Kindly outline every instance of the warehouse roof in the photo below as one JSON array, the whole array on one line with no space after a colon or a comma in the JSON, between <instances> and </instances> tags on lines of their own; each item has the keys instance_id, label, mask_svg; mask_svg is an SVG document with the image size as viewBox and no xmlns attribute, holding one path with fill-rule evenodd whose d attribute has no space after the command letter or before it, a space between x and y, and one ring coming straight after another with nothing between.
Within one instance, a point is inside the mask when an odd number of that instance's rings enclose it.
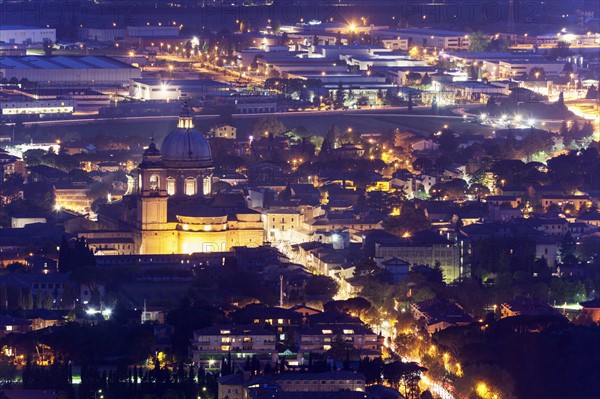
<instances>
[{"instance_id":1,"label":"warehouse roof","mask_svg":"<svg viewBox=\"0 0 600 399\"><path fill-rule=\"evenodd\" d=\"M0 25L0 30L8 31L11 30L47 30L51 28L37 27L33 26L17 25Z\"/></svg>"}]
</instances>

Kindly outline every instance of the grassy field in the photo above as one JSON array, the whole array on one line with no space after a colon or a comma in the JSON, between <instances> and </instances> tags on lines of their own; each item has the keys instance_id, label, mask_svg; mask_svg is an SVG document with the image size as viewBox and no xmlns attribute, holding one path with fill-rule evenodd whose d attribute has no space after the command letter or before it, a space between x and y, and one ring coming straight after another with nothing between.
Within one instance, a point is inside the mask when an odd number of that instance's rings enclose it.
<instances>
[{"instance_id":1,"label":"grassy field","mask_svg":"<svg viewBox=\"0 0 600 399\"><path fill-rule=\"evenodd\" d=\"M324 136L333 123L342 130L351 127L355 132L368 133L387 131L392 131L397 129L428 135L440 129L447 124L450 128L462 133L466 132L473 133L477 132L486 133L490 131L489 127L464 122L460 119L442 116L413 115L384 113L377 114L363 113L355 113L320 115L296 113L291 113L277 117L284 123L287 128L302 126L306 127L312 135ZM56 139L67 140L75 138L90 139L100 135L126 139L131 144L140 143L144 144L153 136L158 143L175 127L177 122L174 118L166 118L162 120L143 121L133 120L118 120L69 125L38 125L26 128L16 133L16 140L21 141L55 141ZM260 115L245 116L234 117L234 123L238 128L238 136L243 137L251 133L254 124ZM202 118L196 119L196 126L202 132L206 132L215 121L214 118Z\"/></svg>"}]
</instances>

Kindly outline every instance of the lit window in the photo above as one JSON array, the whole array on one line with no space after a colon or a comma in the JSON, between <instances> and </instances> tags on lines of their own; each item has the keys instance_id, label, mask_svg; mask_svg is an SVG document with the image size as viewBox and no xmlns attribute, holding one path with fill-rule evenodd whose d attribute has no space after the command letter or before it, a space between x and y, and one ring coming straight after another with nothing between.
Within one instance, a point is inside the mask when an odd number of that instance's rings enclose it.
<instances>
[{"instance_id":1,"label":"lit window","mask_svg":"<svg viewBox=\"0 0 600 399\"><path fill-rule=\"evenodd\" d=\"M350 329L344 329L343 332L345 334L354 334L354 330Z\"/></svg>"},{"instance_id":2,"label":"lit window","mask_svg":"<svg viewBox=\"0 0 600 399\"><path fill-rule=\"evenodd\" d=\"M226 335L227 334L231 334L231 331L229 330L220 330L220 334Z\"/></svg>"},{"instance_id":3,"label":"lit window","mask_svg":"<svg viewBox=\"0 0 600 399\"><path fill-rule=\"evenodd\" d=\"M157 175L151 175L149 179L149 189L152 191L158 191L159 189L159 176Z\"/></svg>"},{"instance_id":4,"label":"lit window","mask_svg":"<svg viewBox=\"0 0 600 399\"><path fill-rule=\"evenodd\" d=\"M325 329L321 331L323 332L321 333L326 334L333 334L333 331L329 329Z\"/></svg>"},{"instance_id":5,"label":"lit window","mask_svg":"<svg viewBox=\"0 0 600 399\"><path fill-rule=\"evenodd\" d=\"M331 345L325 345L324 344L323 349L327 351L331 349Z\"/></svg>"},{"instance_id":6,"label":"lit window","mask_svg":"<svg viewBox=\"0 0 600 399\"><path fill-rule=\"evenodd\" d=\"M190 177L185 179L185 195L192 196L196 194L196 179Z\"/></svg>"},{"instance_id":7,"label":"lit window","mask_svg":"<svg viewBox=\"0 0 600 399\"><path fill-rule=\"evenodd\" d=\"M6 331L13 331L13 326L7 325L6 327Z\"/></svg>"},{"instance_id":8,"label":"lit window","mask_svg":"<svg viewBox=\"0 0 600 399\"><path fill-rule=\"evenodd\" d=\"M174 195L176 191L176 185L175 187L176 181L175 183L175 178L171 177L168 177L167 180L167 194L170 196Z\"/></svg>"},{"instance_id":9,"label":"lit window","mask_svg":"<svg viewBox=\"0 0 600 399\"><path fill-rule=\"evenodd\" d=\"M203 193L205 196L211 194L211 178L212 177L208 176L204 178L203 183Z\"/></svg>"}]
</instances>

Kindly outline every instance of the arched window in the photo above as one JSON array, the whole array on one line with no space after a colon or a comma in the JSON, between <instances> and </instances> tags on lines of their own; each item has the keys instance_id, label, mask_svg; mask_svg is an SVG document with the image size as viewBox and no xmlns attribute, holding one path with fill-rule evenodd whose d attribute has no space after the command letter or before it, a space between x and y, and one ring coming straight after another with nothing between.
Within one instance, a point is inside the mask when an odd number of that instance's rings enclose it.
<instances>
[{"instance_id":1,"label":"arched window","mask_svg":"<svg viewBox=\"0 0 600 399\"><path fill-rule=\"evenodd\" d=\"M203 179L203 194L206 195L210 195L211 193L211 178L212 177L208 176Z\"/></svg>"},{"instance_id":2,"label":"arched window","mask_svg":"<svg viewBox=\"0 0 600 399\"><path fill-rule=\"evenodd\" d=\"M191 177L189 177L185 179L185 187L184 191L185 195L191 196L196 194L196 179Z\"/></svg>"},{"instance_id":3,"label":"arched window","mask_svg":"<svg viewBox=\"0 0 600 399\"><path fill-rule=\"evenodd\" d=\"M168 177L167 180L167 194L170 196L174 195L176 191L176 182L175 178L171 177Z\"/></svg>"},{"instance_id":4,"label":"arched window","mask_svg":"<svg viewBox=\"0 0 600 399\"><path fill-rule=\"evenodd\" d=\"M159 176L157 175L151 175L149 179L149 189L152 191L158 191L160 186Z\"/></svg>"}]
</instances>

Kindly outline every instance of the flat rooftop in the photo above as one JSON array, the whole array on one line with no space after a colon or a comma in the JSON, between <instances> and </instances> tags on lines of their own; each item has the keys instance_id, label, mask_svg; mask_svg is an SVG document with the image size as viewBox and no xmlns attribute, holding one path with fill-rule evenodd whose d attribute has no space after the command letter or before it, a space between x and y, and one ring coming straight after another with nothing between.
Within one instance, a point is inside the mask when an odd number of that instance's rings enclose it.
<instances>
[{"instance_id":1,"label":"flat rooftop","mask_svg":"<svg viewBox=\"0 0 600 399\"><path fill-rule=\"evenodd\" d=\"M468 35L469 34L465 32L455 31L442 30L424 29L399 29L397 30L390 30L385 32L394 32L398 34L408 34L425 35L443 37L456 37Z\"/></svg>"},{"instance_id":2,"label":"flat rooftop","mask_svg":"<svg viewBox=\"0 0 600 399\"><path fill-rule=\"evenodd\" d=\"M171 86L203 87L209 86L216 87L229 87L227 84L206 79L191 79L187 80L183 79L174 80L154 78L143 78L139 79L133 79L134 82L151 86L156 86L165 84Z\"/></svg>"},{"instance_id":3,"label":"flat rooftop","mask_svg":"<svg viewBox=\"0 0 600 399\"><path fill-rule=\"evenodd\" d=\"M109 57L101 56L4 56L0 58L0 69L70 69L74 70L83 69L138 69L130 65Z\"/></svg>"},{"instance_id":4,"label":"flat rooftop","mask_svg":"<svg viewBox=\"0 0 600 399\"><path fill-rule=\"evenodd\" d=\"M528 53L499 52L498 52L461 52L457 53L448 54L453 57L468 59L497 59L501 60L512 59L543 58L542 54L538 54L530 52Z\"/></svg>"},{"instance_id":5,"label":"flat rooftop","mask_svg":"<svg viewBox=\"0 0 600 399\"><path fill-rule=\"evenodd\" d=\"M50 29L54 30L54 28L38 27L33 26L17 25L1 25L0 23L0 31L24 30L50 30Z\"/></svg>"}]
</instances>

